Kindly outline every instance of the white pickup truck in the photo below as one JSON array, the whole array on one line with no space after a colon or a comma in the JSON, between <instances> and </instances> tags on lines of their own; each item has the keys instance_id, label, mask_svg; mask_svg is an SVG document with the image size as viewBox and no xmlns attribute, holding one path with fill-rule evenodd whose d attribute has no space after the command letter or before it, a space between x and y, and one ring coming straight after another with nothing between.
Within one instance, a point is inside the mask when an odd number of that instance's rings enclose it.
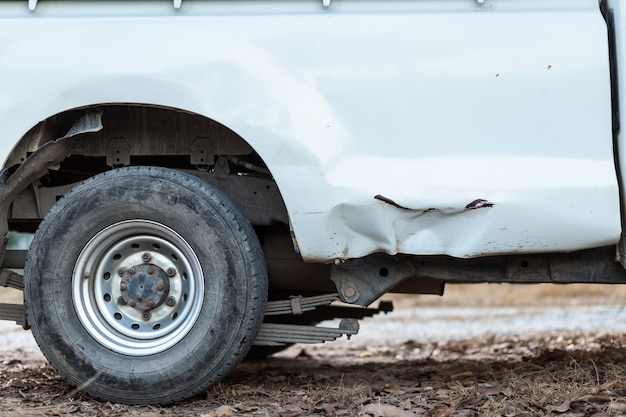
<instances>
[{"instance_id":1,"label":"white pickup truck","mask_svg":"<svg viewBox=\"0 0 626 417\"><path fill-rule=\"evenodd\" d=\"M366 308L386 292L442 294L445 282L558 282L626 283L626 248L624 244L626 144L620 110L626 106L626 3L621 0L175 0L83 1L0 1L0 234L35 232L29 251L6 250L3 242L0 285L24 290L24 305L0 304L0 317L30 327L45 356L71 383L98 399L139 404L167 404L194 396L218 381L249 353L267 354L290 344L322 342L358 332L357 319L389 308ZM315 326L327 318L343 319L336 328Z\"/></svg>"}]
</instances>

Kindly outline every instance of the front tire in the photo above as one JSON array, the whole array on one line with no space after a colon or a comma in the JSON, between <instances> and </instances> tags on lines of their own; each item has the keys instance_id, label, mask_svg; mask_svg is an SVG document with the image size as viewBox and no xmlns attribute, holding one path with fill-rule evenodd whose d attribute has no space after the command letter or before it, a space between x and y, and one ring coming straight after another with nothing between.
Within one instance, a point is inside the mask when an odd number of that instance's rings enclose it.
<instances>
[{"instance_id":1,"label":"front tire","mask_svg":"<svg viewBox=\"0 0 626 417\"><path fill-rule=\"evenodd\" d=\"M27 316L36 340L47 358L73 385L99 399L132 404L167 404L194 396L219 381L246 355L262 322L267 294L267 274L260 245L252 227L232 203L212 186L190 175L162 168L133 167L115 170L93 177L75 188L56 204L39 227L30 249L25 271L25 300Z\"/></svg>"}]
</instances>

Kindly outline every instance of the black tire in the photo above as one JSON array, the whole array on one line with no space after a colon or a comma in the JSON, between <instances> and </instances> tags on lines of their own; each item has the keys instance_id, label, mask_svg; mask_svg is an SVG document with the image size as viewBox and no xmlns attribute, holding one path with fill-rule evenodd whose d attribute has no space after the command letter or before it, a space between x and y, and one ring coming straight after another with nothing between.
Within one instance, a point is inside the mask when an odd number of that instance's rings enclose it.
<instances>
[{"instance_id":1,"label":"black tire","mask_svg":"<svg viewBox=\"0 0 626 417\"><path fill-rule=\"evenodd\" d=\"M146 167L133 167L114 170L94 177L73 189L51 209L35 235L25 269L25 300L27 317L39 346L52 365L73 385L98 399L129 404L167 404L189 398L204 391L221 379L245 357L262 323L267 295L267 271L259 242L250 224L224 195L205 182L193 176L167 169Z\"/></svg>"}]
</instances>

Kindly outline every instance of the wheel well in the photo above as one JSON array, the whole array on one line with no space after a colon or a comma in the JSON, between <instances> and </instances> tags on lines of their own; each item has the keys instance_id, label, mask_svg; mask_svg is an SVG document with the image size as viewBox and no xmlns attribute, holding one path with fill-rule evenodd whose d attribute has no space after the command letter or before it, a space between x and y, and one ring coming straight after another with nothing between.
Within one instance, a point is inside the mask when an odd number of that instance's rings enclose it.
<instances>
[{"instance_id":1,"label":"wheel well","mask_svg":"<svg viewBox=\"0 0 626 417\"><path fill-rule=\"evenodd\" d=\"M28 132L20 141L7 160L6 167L9 173L16 170L33 153L47 143L63 136L85 112L97 110L101 112L103 129L82 135L72 141L71 154L21 192L15 200L9 214L10 229L25 231L34 229L54 202L77 183L104 171L124 166L158 166L186 171L199 176L217 186L237 203L249 207L243 208L252 224L261 226L288 222L284 204L274 180L262 159L246 141L224 125L200 115L170 108L133 105L105 105L65 112L44 120ZM256 198L262 200L254 202L250 198Z\"/></svg>"},{"instance_id":2,"label":"wheel well","mask_svg":"<svg viewBox=\"0 0 626 417\"><path fill-rule=\"evenodd\" d=\"M66 112L47 119L36 126L23 137L7 161L5 173L12 174L33 155L41 154L44 145L63 137L88 112L98 111L102 127L98 132L90 131L71 139L71 153L59 163L49 164L47 172L28 184L13 200L8 213L9 231L34 232L46 214L62 196L81 182L102 172L125 166L156 166L184 171L199 177L222 191L241 211L254 227L261 241L270 273L271 288L310 292L331 291L335 288L329 279L330 269L328 265L310 264L304 263L293 244L286 207L276 183L260 155L240 136L222 124L202 116L169 108L121 105L106 105Z\"/></svg>"},{"instance_id":3,"label":"wheel well","mask_svg":"<svg viewBox=\"0 0 626 417\"><path fill-rule=\"evenodd\" d=\"M85 135L73 143L72 155L64 161L54 177L56 181L70 181L92 176L97 173L111 168L139 164L152 160L153 164L164 165L187 169L209 170L215 162L216 157L222 155L235 155L251 159L253 163L264 165L260 157L246 141L230 129L215 121L200 115L170 108L133 105L104 105L84 109L68 111L51 117L41 122L30 130L20 141L8 159L5 168L16 167L26 160L28 156L47 142L62 137L85 112L99 110L102 114L103 130Z\"/></svg>"}]
</instances>

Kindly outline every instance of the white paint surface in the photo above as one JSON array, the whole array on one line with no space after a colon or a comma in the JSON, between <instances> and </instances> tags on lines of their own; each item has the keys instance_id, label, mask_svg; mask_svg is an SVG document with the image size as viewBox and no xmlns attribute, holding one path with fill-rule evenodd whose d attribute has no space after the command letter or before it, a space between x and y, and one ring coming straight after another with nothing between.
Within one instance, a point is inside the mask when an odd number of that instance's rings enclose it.
<instances>
[{"instance_id":1,"label":"white paint surface","mask_svg":"<svg viewBox=\"0 0 626 417\"><path fill-rule=\"evenodd\" d=\"M377 252L465 257L522 252L561 252L616 244L621 232L618 185L613 153L607 29L596 0L511 0L339 1L325 7L319 0L286 1L187 1L177 11L169 1L86 2L45 0L30 12L25 1L3 1L0 8L0 160L5 159L19 138L41 120L68 109L105 103L137 103L171 107L204 115L226 125L247 140L267 163L282 193L302 257L321 262L358 257ZM466 207L479 198L491 204L472 211ZM373 198L378 194L404 208Z\"/></svg>"}]
</instances>

